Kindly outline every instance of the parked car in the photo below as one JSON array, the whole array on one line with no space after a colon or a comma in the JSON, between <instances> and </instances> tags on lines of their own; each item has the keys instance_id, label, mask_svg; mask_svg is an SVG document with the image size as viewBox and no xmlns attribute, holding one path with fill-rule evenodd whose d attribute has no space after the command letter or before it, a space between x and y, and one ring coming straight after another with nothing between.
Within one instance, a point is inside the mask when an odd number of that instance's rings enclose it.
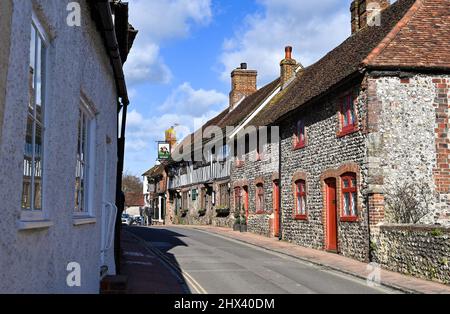
<instances>
[{"instance_id":1,"label":"parked car","mask_svg":"<svg viewBox=\"0 0 450 314\"><path fill-rule=\"evenodd\" d=\"M139 226L143 225L144 220L142 216L134 216L133 218L133 222L134 224Z\"/></svg>"},{"instance_id":2,"label":"parked car","mask_svg":"<svg viewBox=\"0 0 450 314\"><path fill-rule=\"evenodd\" d=\"M123 224L129 226L132 224L132 218L127 214L122 214L122 219L121 217L122 223Z\"/></svg>"}]
</instances>

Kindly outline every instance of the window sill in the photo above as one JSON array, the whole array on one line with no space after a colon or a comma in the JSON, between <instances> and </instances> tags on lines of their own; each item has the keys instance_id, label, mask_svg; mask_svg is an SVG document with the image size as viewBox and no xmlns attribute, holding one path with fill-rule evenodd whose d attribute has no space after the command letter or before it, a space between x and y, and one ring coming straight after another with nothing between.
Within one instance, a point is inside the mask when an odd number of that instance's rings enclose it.
<instances>
[{"instance_id":1,"label":"window sill","mask_svg":"<svg viewBox=\"0 0 450 314\"><path fill-rule=\"evenodd\" d=\"M266 214L266 211L262 210L259 210L255 212L255 215L262 215Z\"/></svg>"},{"instance_id":2,"label":"window sill","mask_svg":"<svg viewBox=\"0 0 450 314\"><path fill-rule=\"evenodd\" d=\"M37 220L29 221L19 220L17 223L17 227L19 231L37 230L42 229L47 229L53 226L54 224L52 221L48 220Z\"/></svg>"},{"instance_id":3,"label":"window sill","mask_svg":"<svg viewBox=\"0 0 450 314\"><path fill-rule=\"evenodd\" d=\"M306 147L306 144L304 143L300 144L295 144L293 147L293 149L294 151L302 149Z\"/></svg>"},{"instance_id":4,"label":"window sill","mask_svg":"<svg viewBox=\"0 0 450 314\"><path fill-rule=\"evenodd\" d=\"M359 131L359 128L355 126L347 128L341 130L341 131L337 133L337 137L339 138L344 137L351 134L355 133Z\"/></svg>"},{"instance_id":5,"label":"window sill","mask_svg":"<svg viewBox=\"0 0 450 314\"><path fill-rule=\"evenodd\" d=\"M96 224L97 220L95 217L89 216L78 216L80 217L74 216L73 219L73 225L76 226L81 226L91 224Z\"/></svg>"},{"instance_id":6,"label":"window sill","mask_svg":"<svg viewBox=\"0 0 450 314\"><path fill-rule=\"evenodd\" d=\"M358 222L358 217L349 216L347 217L341 217L340 220L342 222Z\"/></svg>"},{"instance_id":7,"label":"window sill","mask_svg":"<svg viewBox=\"0 0 450 314\"><path fill-rule=\"evenodd\" d=\"M302 221L306 221L308 220L308 216L306 215L295 215L294 218L296 220Z\"/></svg>"}]
</instances>

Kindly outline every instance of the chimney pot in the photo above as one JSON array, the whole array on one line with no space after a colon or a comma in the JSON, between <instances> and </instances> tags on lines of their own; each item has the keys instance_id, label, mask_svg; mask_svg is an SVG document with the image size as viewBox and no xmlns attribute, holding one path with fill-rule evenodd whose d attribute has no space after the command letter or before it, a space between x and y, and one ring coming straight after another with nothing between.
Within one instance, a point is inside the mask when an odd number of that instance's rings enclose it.
<instances>
[{"instance_id":1,"label":"chimney pot","mask_svg":"<svg viewBox=\"0 0 450 314\"><path fill-rule=\"evenodd\" d=\"M292 54L293 48L291 46L287 46L286 48L285 46L285 59L292 59Z\"/></svg>"},{"instance_id":2,"label":"chimney pot","mask_svg":"<svg viewBox=\"0 0 450 314\"><path fill-rule=\"evenodd\" d=\"M289 46L285 46L285 59L282 60L280 64L281 68L280 76L282 89L286 88L295 77L296 75L296 69L298 65L297 61L292 58L293 47Z\"/></svg>"},{"instance_id":3,"label":"chimney pot","mask_svg":"<svg viewBox=\"0 0 450 314\"><path fill-rule=\"evenodd\" d=\"M248 69L247 68L247 63L241 63L241 67L240 68L244 70Z\"/></svg>"}]
</instances>

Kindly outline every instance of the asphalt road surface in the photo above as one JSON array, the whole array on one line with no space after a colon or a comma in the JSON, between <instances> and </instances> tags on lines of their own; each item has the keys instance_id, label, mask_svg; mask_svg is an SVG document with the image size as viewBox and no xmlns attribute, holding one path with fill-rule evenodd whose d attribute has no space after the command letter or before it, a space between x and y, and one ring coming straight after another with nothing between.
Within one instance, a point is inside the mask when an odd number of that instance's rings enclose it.
<instances>
[{"instance_id":1,"label":"asphalt road surface","mask_svg":"<svg viewBox=\"0 0 450 314\"><path fill-rule=\"evenodd\" d=\"M223 237L198 230L183 227L149 228L134 227L126 229L153 246L172 265L181 269L187 285L192 293L225 294L324 294L332 293L345 294L367 294L394 293L394 291L380 287L369 287L365 281L327 269L300 261L296 259Z\"/></svg>"}]
</instances>

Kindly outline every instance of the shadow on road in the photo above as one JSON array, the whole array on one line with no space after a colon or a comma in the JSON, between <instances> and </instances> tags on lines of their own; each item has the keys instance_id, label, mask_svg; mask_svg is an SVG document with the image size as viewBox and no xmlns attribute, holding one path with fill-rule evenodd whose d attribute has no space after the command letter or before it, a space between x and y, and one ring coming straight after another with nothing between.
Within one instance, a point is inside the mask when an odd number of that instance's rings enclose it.
<instances>
[{"instance_id":1,"label":"shadow on road","mask_svg":"<svg viewBox=\"0 0 450 314\"><path fill-rule=\"evenodd\" d=\"M125 233L128 232L146 242L148 248L150 248L153 254L151 265L143 263L139 265L140 261L135 261L137 256L129 256L137 254L128 252L124 252L123 259L125 266L129 265L133 265L133 269L128 268L127 272L130 279L134 279L137 283L138 290L149 291L159 291L157 292L141 292L144 293L172 294L188 294L192 293L180 270L180 266L175 257L171 252L172 249L179 246L187 247L188 246L182 239L184 235L165 229L159 228L135 227L124 227ZM131 237L124 240L132 243L124 243L124 251L126 247L134 246L136 252L136 246L140 244L135 238ZM152 277L148 276L143 280L142 275L150 272ZM147 266L146 270L141 269L145 266ZM140 249L145 251L145 248Z\"/></svg>"}]
</instances>

